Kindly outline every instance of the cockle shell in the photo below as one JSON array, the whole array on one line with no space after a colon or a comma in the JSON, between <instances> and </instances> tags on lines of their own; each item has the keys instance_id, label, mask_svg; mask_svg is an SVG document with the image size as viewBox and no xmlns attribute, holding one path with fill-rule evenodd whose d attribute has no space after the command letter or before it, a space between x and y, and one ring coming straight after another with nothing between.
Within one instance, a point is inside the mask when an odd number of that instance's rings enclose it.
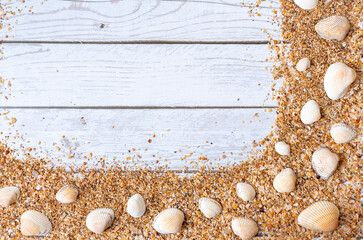
<instances>
[{"instance_id":1,"label":"cockle shell","mask_svg":"<svg viewBox=\"0 0 363 240\"><path fill-rule=\"evenodd\" d=\"M300 116L301 120L304 124L311 124L317 121L321 118L320 108L318 104L315 100L310 100L305 104L301 110Z\"/></svg>"},{"instance_id":2,"label":"cockle shell","mask_svg":"<svg viewBox=\"0 0 363 240\"><path fill-rule=\"evenodd\" d=\"M222 210L222 208L220 204L216 201L212 199L206 198L205 199L204 197L199 199L199 208L204 215L208 218L213 218L220 214Z\"/></svg>"},{"instance_id":3,"label":"cockle shell","mask_svg":"<svg viewBox=\"0 0 363 240\"><path fill-rule=\"evenodd\" d=\"M170 234L179 232L181 230L183 222L184 222L184 213L180 210L176 208L168 208L170 209L166 209L161 212L156 216L152 225L155 230L159 233L164 234Z\"/></svg>"},{"instance_id":4,"label":"cockle shell","mask_svg":"<svg viewBox=\"0 0 363 240\"><path fill-rule=\"evenodd\" d=\"M288 168L284 169L277 174L273 182L273 185L276 190L281 193L287 193L291 192L295 190L296 182L296 175L292 169L291 168Z\"/></svg>"},{"instance_id":5,"label":"cockle shell","mask_svg":"<svg viewBox=\"0 0 363 240\"><path fill-rule=\"evenodd\" d=\"M343 123L339 123L334 125L331 127L330 133L332 137L336 143L347 143L353 140L357 135L355 131L350 127L346 125Z\"/></svg>"},{"instance_id":6,"label":"cockle shell","mask_svg":"<svg viewBox=\"0 0 363 240\"><path fill-rule=\"evenodd\" d=\"M78 196L79 192L77 187L73 185L66 185L61 188L60 188L56 194L56 198L59 202L67 204L76 201L76 200Z\"/></svg>"},{"instance_id":7,"label":"cockle shell","mask_svg":"<svg viewBox=\"0 0 363 240\"><path fill-rule=\"evenodd\" d=\"M236 191L239 198L243 199L244 201L248 201L253 200L256 194L255 190L250 184L246 183L238 183L236 187Z\"/></svg>"},{"instance_id":8,"label":"cockle shell","mask_svg":"<svg viewBox=\"0 0 363 240\"><path fill-rule=\"evenodd\" d=\"M128 200L127 205L127 210L126 210L131 216L136 218L140 217L144 215L146 209L146 205L144 200L142 196L139 194L135 194Z\"/></svg>"},{"instance_id":9,"label":"cockle shell","mask_svg":"<svg viewBox=\"0 0 363 240\"><path fill-rule=\"evenodd\" d=\"M310 61L309 59L305 57L305 58L300 59L296 65L296 69L300 72L303 72L307 70L310 66Z\"/></svg>"},{"instance_id":10,"label":"cockle shell","mask_svg":"<svg viewBox=\"0 0 363 240\"><path fill-rule=\"evenodd\" d=\"M43 213L33 210L28 210L21 215L21 233L25 236L44 236L48 234L52 231L52 225L50 221Z\"/></svg>"},{"instance_id":11,"label":"cockle shell","mask_svg":"<svg viewBox=\"0 0 363 240\"><path fill-rule=\"evenodd\" d=\"M112 209L108 208L99 208L90 212L87 216L86 221L86 225L89 230L95 233L100 234L104 232L105 230L111 226L114 220L114 212Z\"/></svg>"},{"instance_id":12,"label":"cockle shell","mask_svg":"<svg viewBox=\"0 0 363 240\"><path fill-rule=\"evenodd\" d=\"M299 7L303 9L308 10L314 9L317 5L318 4L318 0L294 0L295 4L299 6Z\"/></svg>"},{"instance_id":13,"label":"cockle shell","mask_svg":"<svg viewBox=\"0 0 363 240\"><path fill-rule=\"evenodd\" d=\"M256 223L253 220L246 218L239 217L232 220L232 224L231 222L233 232L240 238L243 240L248 240L253 238L258 232L258 227Z\"/></svg>"},{"instance_id":14,"label":"cockle shell","mask_svg":"<svg viewBox=\"0 0 363 240\"><path fill-rule=\"evenodd\" d=\"M336 154L331 152L328 148L320 148L313 153L312 158L312 166L315 172L323 179L327 179L334 173L337 168L339 160L339 158Z\"/></svg>"},{"instance_id":15,"label":"cockle shell","mask_svg":"<svg viewBox=\"0 0 363 240\"><path fill-rule=\"evenodd\" d=\"M321 20L315 25L315 29L318 34L324 39L329 40L338 40L340 41L344 39L349 31L350 27L350 23L349 23L348 19L342 16L337 16L335 15Z\"/></svg>"},{"instance_id":16,"label":"cockle shell","mask_svg":"<svg viewBox=\"0 0 363 240\"><path fill-rule=\"evenodd\" d=\"M281 155L290 155L290 146L284 142L282 141L275 143L275 148L276 152L280 154Z\"/></svg>"},{"instance_id":17,"label":"cockle shell","mask_svg":"<svg viewBox=\"0 0 363 240\"><path fill-rule=\"evenodd\" d=\"M317 231L321 231L328 232L334 231L337 227L339 222L339 209L332 203L328 201L320 201L311 205L301 212L298 217L298 224L305 228Z\"/></svg>"},{"instance_id":18,"label":"cockle shell","mask_svg":"<svg viewBox=\"0 0 363 240\"><path fill-rule=\"evenodd\" d=\"M12 204L16 202L20 195L20 191L19 188L11 186L7 187L5 187L0 189L0 206L5 207L7 207Z\"/></svg>"},{"instance_id":19,"label":"cockle shell","mask_svg":"<svg viewBox=\"0 0 363 240\"><path fill-rule=\"evenodd\" d=\"M324 88L326 93L330 99L335 100L336 100L344 96L348 91L350 86L354 81L357 75L354 69L351 68L344 64L344 63L339 62L331 65L328 68L324 78Z\"/></svg>"}]
</instances>

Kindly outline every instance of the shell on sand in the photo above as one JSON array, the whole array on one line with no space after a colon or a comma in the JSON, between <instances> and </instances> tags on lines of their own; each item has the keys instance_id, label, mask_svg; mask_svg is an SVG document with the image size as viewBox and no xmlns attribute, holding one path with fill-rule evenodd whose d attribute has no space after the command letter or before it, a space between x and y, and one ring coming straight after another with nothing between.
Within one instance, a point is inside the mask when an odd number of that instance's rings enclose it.
<instances>
[{"instance_id":1,"label":"shell on sand","mask_svg":"<svg viewBox=\"0 0 363 240\"><path fill-rule=\"evenodd\" d=\"M59 202L67 204L76 201L77 198L79 193L78 188L74 185L66 185L59 189L56 195L56 198Z\"/></svg>"},{"instance_id":2,"label":"shell on sand","mask_svg":"<svg viewBox=\"0 0 363 240\"><path fill-rule=\"evenodd\" d=\"M5 207L7 207L17 201L20 195L20 191L18 187L10 186L6 187L4 187L0 189L0 206Z\"/></svg>"},{"instance_id":3,"label":"shell on sand","mask_svg":"<svg viewBox=\"0 0 363 240\"><path fill-rule=\"evenodd\" d=\"M99 208L90 212L87 216L86 221L86 225L89 230L95 233L100 234L104 232L105 230L111 226L115 218L113 209L107 208Z\"/></svg>"},{"instance_id":4,"label":"shell on sand","mask_svg":"<svg viewBox=\"0 0 363 240\"><path fill-rule=\"evenodd\" d=\"M354 139L357 135L357 133L350 127L343 123L339 123L334 125L331 127L330 133L332 137L336 143L348 143Z\"/></svg>"},{"instance_id":5,"label":"shell on sand","mask_svg":"<svg viewBox=\"0 0 363 240\"><path fill-rule=\"evenodd\" d=\"M290 146L284 142L282 141L275 143L275 148L276 152L280 154L281 155L290 155Z\"/></svg>"},{"instance_id":6,"label":"shell on sand","mask_svg":"<svg viewBox=\"0 0 363 240\"><path fill-rule=\"evenodd\" d=\"M309 58L305 57L305 58L300 59L296 65L296 69L300 72L303 72L307 70L310 66L310 62Z\"/></svg>"},{"instance_id":7,"label":"shell on sand","mask_svg":"<svg viewBox=\"0 0 363 240\"><path fill-rule=\"evenodd\" d=\"M318 2L318 0L294 0L295 4L299 6L301 8L305 10L309 10L313 9L317 6Z\"/></svg>"},{"instance_id":8,"label":"shell on sand","mask_svg":"<svg viewBox=\"0 0 363 240\"><path fill-rule=\"evenodd\" d=\"M305 124L311 124L317 121L321 118L320 108L316 101L314 100L310 100L305 104L301 110L300 115L301 121Z\"/></svg>"},{"instance_id":9,"label":"shell on sand","mask_svg":"<svg viewBox=\"0 0 363 240\"><path fill-rule=\"evenodd\" d=\"M137 218L143 216L146 210L146 205L143 197L139 194L135 194L128 200L127 205L127 213L128 213L133 217Z\"/></svg>"},{"instance_id":10,"label":"shell on sand","mask_svg":"<svg viewBox=\"0 0 363 240\"><path fill-rule=\"evenodd\" d=\"M216 201L212 199L206 198L203 198L205 197L199 199L199 208L206 218L213 218L220 214L222 210L222 208L220 204Z\"/></svg>"},{"instance_id":11,"label":"shell on sand","mask_svg":"<svg viewBox=\"0 0 363 240\"><path fill-rule=\"evenodd\" d=\"M252 220L247 218L238 217L240 218L237 218L233 219L231 223L233 232L241 239L244 240L248 240L253 238L258 232L258 227L256 223Z\"/></svg>"},{"instance_id":12,"label":"shell on sand","mask_svg":"<svg viewBox=\"0 0 363 240\"><path fill-rule=\"evenodd\" d=\"M313 153L312 158L312 166L315 172L323 179L328 179L334 173L337 168L339 162L339 158L336 154L331 152L328 148L320 148Z\"/></svg>"},{"instance_id":13,"label":"shell on sand","mask_svg":"<svg viewBox=\"0 0 363 240\"><path fill-rule=\"evenodd\" d=\"M324 39L329 40L340 40L338 41L344 40L344 39L348 33L350 28L350 24L347 18L342 16L337 16L335 15L321 20L315 25L315 29L318 34Z\"/></svg>"},{"instance_id":14,"label":"shell on sand","mask_svg":"<svg viewBox=\"0 0 363 240\"><path fill-rule=\"evenodd\" d=\"M21 233L25 236L44 236L48 234L52 231L52 225L50 221L43 213L33 210L29 210L25 212L21 215L20 223L21 221Z\"/></svg>"},{"instance_id":15,"label":"shell on sand","mask_svg":"<svg viewBox=\"0 0 363 240\"><path fill-rule=\"evenodd\" d=\"M277 174L273 182L273 185L276 190L281 193L286 193L294 191L296 186L296 175L292 169L291 168L287 168L285 169L284 169Z\"/></svg>"},{"instance_id":16,"label":"shell on sand","mask_svg":"<svg viewBox=\"0 0 363 240\"><path fill-rule=\"evenodd\" d=\"M181 230L183 222L184 222L184 213L180 210L176 208L170 208L164 210L157 215L154 220L152 225L155 230L159 233L164 234L170 234L179 232Z\"/></svg>"},{"instance_id":17,"label":"shell on sand","mask_svg":"<svg viewBox=\"0 0 363 240\"><path fill-rule=\"evenodd\" d=\"M236 191L239 198L243 199L245 201L249 201L255 198L256 193L255 190L250 184L246 183L238 183L236 187Z\"/></svg>"}]
</instances>

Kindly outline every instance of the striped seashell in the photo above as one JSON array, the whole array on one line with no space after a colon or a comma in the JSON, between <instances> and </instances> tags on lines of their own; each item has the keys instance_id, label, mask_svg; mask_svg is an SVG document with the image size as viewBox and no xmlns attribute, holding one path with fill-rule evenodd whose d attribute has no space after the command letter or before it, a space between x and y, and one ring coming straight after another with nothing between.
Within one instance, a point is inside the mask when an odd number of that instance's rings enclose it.
<instances>
[{"instance_id":1,"label":"striped seashell","mask_svg":"<svg viewBox=\"0 0 363 240\"><path fill-rule=\"evenodd\" d=\"M4 207L8 207L9 206L17 201L20 195L20 191L18 187L8 186L10 187L5 187L0 189L0 206Z\"/></svg>"},{"instance_id":2,"label":"striped seashell","mask_svg":"<svg viewBox=\"0 0 363 240\"><path fill-rule=\"evenodd\" d=\"M205 199L204 197L199 199L199 208L204 215L208 218L213 218L220 214L222 210L222 208L220 204L216 201L212 199L206 198Z\"/></svg>"},{"instance_id":3,"label":"striped seashell","mask_svg":"<svg viewBox=\"0 0 363 240\"><path fill-rule=\"evenodd\" d=\"M247 218L238 217L240 218L237 218L233 219L231 223L233 232L240 238L243 240L248 240L253 238L258 232L258 227L256 223L252 220Z\"/></svg>"},{"instance_id":4,"label":"striped seashell","mask_svg":"<svg viewBox=\"0 0 363 240\"><path fill-rule=\"evenodd\" d=\"M60 188L56 194L56 198L59 202L67 204L76 201L77 198L79 193L78 188L74 185L66 185L61 188Z\"/></svg>"},{"instance_id":5,"label":"striped seashell","mask_svg":"<svg viewBox=\"0 0 363 240\"><path fill-rule=\"evenodd\" d=\"M300 116L301 120L304 124L311 124L317 121L321 118L320 108L316 101L314 100L310 100L305 104L301 110Z\"/></svg>"},{"instance_id":6,"label":"striped seashell","mask_svg":"<svg viewBox=\"0 0 363 240\"><path fill-rule=\"evenodd\" d=\"M155 230L159 233L164 234L170 234L179 232L181 230L183 222L184 222L184 213L180 210L176 208L170 208L164 210L157 215L154 220L152 225Z\"/></svg>"},{"instance_id":7,"label":"striped seashell","mask_svg":"<svg viewBox=\"0 0 363 240\"><path fill-rule=\"evenodd\" d=\"M281 193L288 193L294 191L296 186L296 175L292 169L291 168L288 168L284 169L277 174L273 182L273 185L276 190L277 191Z\"/></svg>"},{"instance_id":8,"label":"striped seashell","mask_svg":"<svg viewBox=\"0 0 363 240\"><path fill-rule=\"evenodd\" d=\"M20 225L21 223L21 233L25 236L44 236L48 234L52 231L52 225L50 221L43 213L33 210L29 210L25 212L21 215Z\"/></svg>"},{"instance_id":9,"label":"striped seashell","mask_svg":"<svg viewBox=\"0 0 363 240\"><path fill-rule=\"evenodd\" d=\"M336 143L348 143L354 139L357 135L355 131L350 127L343 123L339 123L334 125L331 127L330 133L332 137Z\"/></svg>"},{"instance_id":10,"label":"striped seashell","mask_svg":"<svg viewBox=\"0 0 363 240\"><path fill-rule=\"evenodd\" d=\"M128 200L127 205L127 213L136 218L143 216L146 210L146 206L145 202L143 198L140 194L135 194Z\"/></svg>"},{"instance_id":11,"label":"striped seashell","mask_svg":"<svg viewBox=\"0 0 363 240\"><path fill-rule=\"evenodd\" d=\"M284 142L282 141L275 143L275 148L276 152L280 154L281 155L290 155L290 146Z\"/></svg>"},{"instance_id":12,"label":"striped seashell","mask_svg":"<svg viewBox=\"0 0 363 240\"><path fill-rule=\"evenodd\" d=\"M89 230L95 233L100 234L102 233L111 226L115 218L113 209L108 208L99 208L90 212L87 216L86 221L86 225Z\"/></svg>"},{"instance_id":13,"label":"striped seashell","mask_svg":"<svg viewBox=\"0 0 363 240\"><path fill-rule=\"evenodd\" d=\"M249 201L255 198L256 193L255 190L250 184L246 183L238 183L236 187L236 191L239 198L243 199L245 201Z\"/></svg>"},{"instance_id":14,"label":"striped seashell","mask_svg":"<svg viewBox=\"0 0 363 240\"><path fill-rule=\"evenodd\" d=\"M300 72L303 72L307 70L310 66L310 62L309 58L305 58L307 57L300 59L296 65L296 69Z\"/></svg>"},{"instance_id":15,"label":"striped seashell","mask_svg":"<svg viewBox=\"0 0 363 240\"><path fill-rule=\"evenodd\" d=\"M340 40L338 41L344 40L344 39L349 31L350 27L350 23L349 23L348 19L342 16L337 16L335 15L321 20L315 25L315 29L318 34L324 39L329 40Z\"/></svg>"},{"instance_id":16,"label":"striped seashell","mask_svg":"<svg viewBox=\"0 0 363 240\"><path fill-rule=\"evenodd\" d=\"M317 6L318 2L318 0L294 0L295 4L299 6L301 8L305 10L309 10L313 9Z\"/></svg>"},{"instance_id":17,"label":"striped seashell","mask_svg":"<svg viewBox=\"0 0 363 240\"><path fill-rule=\"evenodd\" d=\"M313 153L312 158L312 166L315 172L323 179L328 179L334 173L337 168L339 162L339 158L336 154L331 152L328 148L320 148Z\"/></svg>"}]
</instances>

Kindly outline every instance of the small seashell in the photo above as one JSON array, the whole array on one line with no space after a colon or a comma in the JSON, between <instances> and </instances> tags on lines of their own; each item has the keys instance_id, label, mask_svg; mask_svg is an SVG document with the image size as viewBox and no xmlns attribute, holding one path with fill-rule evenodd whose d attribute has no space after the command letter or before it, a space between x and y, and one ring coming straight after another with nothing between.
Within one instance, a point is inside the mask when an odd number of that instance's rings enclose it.
<instances>
[{"instance_id":1,"label":"small seashell","mask_svg":"<svg viewBox=\"0 0 363 240\"><path fill-rule=\"evenodd\" d=\"M318 34L324 39L329 40L338 40L340 41L344 39L349 31L350 27L350 23L349 23L348 19L342 16L337 16L335 15L321 20L316 24L315 29Z\"/></svg>"},{"instance_id":2,"label":"small seashell","mask_svg":"<svg viewBox=\"0 0 363 240\"><path fill-rule=\"evenodd\" d=\"M324 80L324 87L325 91L330 99L335 100L336 100L344 96L348 91L350 86L354 81L357 75L354 69L351 68L344 64L344 63L339 62L331 65L329 67L325 75Z\"/></svg>"},{"instance_id":3,"label":"small seashell","mask_svg":"<svg viewBox=\"0 0 363 240\"><path fill-rule=\"evenodd\" d=\"M284 142L282 141L275 143L275 148L276 152L280 154L281 155L290 155L290 146Z\"/></svg>"},{"instance_id":4,"label":"small seashell","mask_svg":"<svg viewBox=\"0 0 363 240\"><path fill-rule=\"evenodd\" d=\"M300 59L296 65L296 69L300 72L303 72L307 70L310 66L310 61L309 59L305 57L305 58Z\"/></svg>"},{"instance_id":5,"label":"small seashell","mask_svg":"<svg viewBox=\"0 0 363 240\"><path fill-rule=\"evenodd\" d=\"M339 209L332 203L328 201L320 201L311 205L301 212L298 217L298 224L306 228L311 230L329 232L333 231L337 228L339 221Z\"/></svg>"},{"instance_id":6,"label":"small seashell","mask_svg":"<svg viewBox=\"0 0 363 240\"><path fill-rule=\"evenodd\" d=\"M243 199L245 201L249 201L255 198L256 193L254 189L250 184L246 183L238 183L236 187L237 194L239 198Z\"/></svg>"},{"instance_id":7,"label":"small seashell","mask_svg":"<svg viewBox=\"0 0 363 240\"><path fill-rule=\"evenodd\" d=\"M184 213L180 210L176 208L170 208L164 210L157 215L154 220L152 225L155 230L159 233L164 234L170 234L179 232L181 230L184 219Z\"/></svg>"},{"instance_id":8,"label":"small seashell","mask_svg":"<svg viewBox=\"0 0 363 240\"><path fill-rule=\"evenodd\" d=\"M301 8L305 10L309 10L313 9L317 6L318 2L318 0L294 0L295 4L299 6Z\"/></svg>"},{"instance_id":9,"label":"small seashell","mask_svg":"<svg viewBox=\"0 0 363 240\"><path fill-rule=\"evenodd\" d=\"M52 231L52 225L50 221L43 213L33 210L28 210L21 215L21 233L25 236L44 236L48 234Z\"/></svg>"},{"instance_id":10,"label":"small seashell","mask_svg":"<svg viewBox=\"0 0 363 240\"><path fill-rule=\"evenodd\" d=\"M321 118L320 109L320 108L316 101L314 100L310 100L305 104L301 110L300 117L301 117L301 121L306 124L311 124L317 121Z\"/></svg>"},{"instance_id":11,"label":"small seashell","mask_svg":"<svg viewBox=\"0 0 363 240\"><path fill-rule=\"evenodd\" d=\"M199 208L204 215L208 218L213 218L220 214L222 210L222 208L220 204L216 201L212 199L206 198L205 199L204 197L199 199Z\"/></svg>"},{"instance_id":12,"label":"small seashell","mask_svg":"<svg viewBox=\"0 0 363 240\"><path fill-rule=\"evenodd\" d=\"M78 196L79 192L77 187L73 185L66 185L61 188L60 188L56 194L56 198L59 202L67 204L76 201L76 200Z\"/></svg>"},{"instance_id":13,"label":"small seashell","mask_svg":"<svg viewBox=\"0 0 363 240\"><path fill-rule=\"evenodd\" d=\"M17 201L20 195L20 191L19 188L11 186L7 187L5 187L0 189L0 206L5 207L7 207Z\"/></svg>"},{"instance_id":14,"label":"small seashell","mask_svg":"<svg viewBox=\"0 0 363 240\"><path fill-rule=\"evenodd\" d=\"M111 226L114 220L114 212L112 209L108 208L99 208L94 210L89 213L86 219L86 225L89 230L95 233L100 234L104 232L105 230Z\"/></svg>"},{"instance_id":15,"label":"small seashell","mask_svg":"<svg viewBox=\"0 0 363 240\"><path fill-rule=\"evenodd\" d=\"M291 168L288 168L284 169L277 174L273 182L273 185L276 190L281 193L287 193L291 192L295 190L296 180L296 175L292 169Z\"/></svg>"},{"instance_id":16,"label":"small seashell","mask_svg":"<svg viewBox=\"0 0 363 240\"><path fill-rule=\"evenodd\" d=\"M348 143L354 139L357 135L355 131L350 127L346 125L343 123L339 123L334 125L331 127L330 133L332 137L336 143Z\"/></svg>"},{"instance_id":17,"label":"small seashell","mask_svg":"<svg viewBox=\"0 0 363 240\"><path fill-rule=\"evenodd\" d=\"M240 238L243 240L248 240L253 238L258 232L258 227L256 223L253 220L246 218L239 217L232 220L232 224L231 222L233 232Z\"/></svg>"},{"instance_id":18,"label":"small seashell","mask_svg":"<svg viewBox=\"0 0 363 240\"><path fill-rule=\"evenodd\" d=\"M328 148L320 148L313 153L312 158L312 166L315 172L323 179L327 179L334 173L337 168L339 160L339 158L336 154L331 152Z\"/></svg>"},{"instance_id":19,"label":"small seashell","mask_svg":"<svg viewBox=\"0 0 363 240\"><path fill-rule=\"evenodd\" d=\"M135 194L128 200L127 205L127 210L126 210L131 216L136 218L140 217L144 215L146 209L146 205L144 200L142 196L139 194Z\"/></svg>"}]
</instances>

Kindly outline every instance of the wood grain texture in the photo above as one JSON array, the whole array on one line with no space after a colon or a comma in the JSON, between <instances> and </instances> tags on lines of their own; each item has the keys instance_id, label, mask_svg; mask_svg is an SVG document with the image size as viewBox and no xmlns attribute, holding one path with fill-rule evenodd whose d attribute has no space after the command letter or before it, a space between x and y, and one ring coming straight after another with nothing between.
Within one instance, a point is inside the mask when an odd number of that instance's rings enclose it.
<instances>
[{"instance_id":1,"label":"wood grain texture","mask_svg":"<svg viewBox=\"0 0 363 240\"><path fill-rule=\"evenodd\" d=\"M21 44L9 43L4 45L4 57L0 65L1 76L11 81L11 87L4 86L1 90L10 99L1 101L0 106L23 107L56 107L63 106L70 107L74 106L81 107L136 107L144 106L153 107L215 107L246 107L276 106L276 102L270 100L264 102L267 96L271 91L272 78L267 69L272 64L265 61L269 56L266 45L214 44L86 44Z\"/></svg>"}]
</instances>

